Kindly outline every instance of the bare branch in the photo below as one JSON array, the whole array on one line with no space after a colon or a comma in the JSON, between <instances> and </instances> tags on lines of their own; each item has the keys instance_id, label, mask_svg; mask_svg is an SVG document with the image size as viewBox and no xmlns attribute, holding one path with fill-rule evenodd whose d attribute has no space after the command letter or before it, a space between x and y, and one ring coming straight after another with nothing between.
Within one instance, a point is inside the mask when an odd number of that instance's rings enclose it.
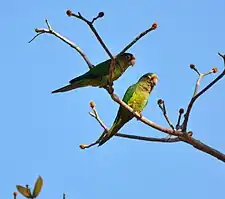
<instances>
[{"instance_id":1,"label":"bare branch","mask_svg":"<svg viewBox=\"0 0 225 199\"><path fill-rule=\"evenodd\" d=\"M138 35L135 39L124 48L119 54L123 54L124 53L130 48L139 40L143 37L148 33L156 29L157 29L158 24L156 22L154 23L153 23L151 27L146 30Z\"/></svg>"},{"instance_id":2,"label":"bare branch","mask_svg":"<svg viewBox=\"0 0 225 199\"><path fill-rule=\"evenodd\" d=\"M171 138L156 138L150 137L140 136L134 135L124 134L118 133L114 135L120 137L125 138L138 140L147 141L156 142L171 143L178 142L180 141L179 137Z\"/></svg>"},{"instance_id":3,"label":"bare branch","mask_svg":"<svg viewBox=\"0 0 225 199\"><path fill-rule=\"evenodd\" d=\"M124 138L140 140L145 141L157 142L170 143L182 141L186 143L191 145L197 149L209 154L215 157L224 162L225 162L225 154L224 154L217 150L199 141L192 137L193 133L191 132L186 133L180 132L182 135L175 138L158 138L146 137L142 136L132 135L118 133L114 136L116 136ZM95 107L95 105L92 101L90 104L92 108L93 110L94 108L94 113L90 113L91 116L94 117L103 128L104 130L108 130L108 129L104 123L102 121L99 116ZM87 145L85 144L80 145L80 148L83 149L89 148L97 144L104 134L103 132L99 139L92 143ZM169 129L168 129L168 131L173 131ZM180 113L182 112L181 110Z\"/></svg>"},{"instance_id":4,"label":"bare branch","mask_svg":"<svg viewBox=\"0 0 225 199\"><path fill-rule=\"evenodd\" d=\"M30 43L34 40L40 35L44 33L45 32L41 32L37 34L27 43ZM35 29L35 31L36 31L36 30Z\"/></svg>"},{"instance_id":5,"label":"bare branch","mask_svg":"<svg viewBox=\"0 0 225 199\"><path fill-rule=\"evenodd\" d=\"M159 107L162 111L165 118L167 122L173 131L175 131L175 129L168 117L165 104L164 100L160 99L159 98L158 103Z\"/></svg>"},{"instance_id":6,"label":"bare branch","mask_svg":"<svg viewBox=\"0 0 225 199\"><path fill-rule=\"evenodd\" d=\"M155 129L170 135L181 136L183 135L183 133L179 131L174 131L169 129L156 124L156 123L153 122L149 120L135 111L129 106L119 98L116 94L112 93L108 90L106 89L111 97L113 101L117 102L119 104L123 107L125 108L133 114L134 116L135 117L142 122L151 127Z\"/></svg>"},{"instance_id":7,"label":"bare branch","mask_svg":"<svg viewBox=\"0 0 225 199\"><path fill-rule=\"evenodd\" d=\"M103 17L104 15L104 13L102 12L99 13L97 17L96 17L92 19L94 20L90 21L81 15L82 14L78 12L78 14L73 13L71 10L67 10L67 15L71 17L72 16L77 18L85 22L90 28L102 46L111 59L113 59L113 56L105 44L95 28L93 24L97 19Z\"/></svg>"},{"instance_id":8,"label":"bare branch","mask_svg":"<svg viewBox=\"0 0 225 199\"><path fill-rule=\"evenodd\" d=\"M17 192L13 192L13 198L16 199L17 197Z\"/></svg>"},{"instance_id":9,"label":"bare branch","mask_svg":"<svg viewBox=\"0 0 225 199\"><path fill-rule=\"evenodd\" d=\"M91 109L92 107L93 112L89 112L89 113L92 117L96 119L96 120L104 130L104 131L101 135L95 142L88 144L81 144L80 147L82 149L90 148L91 147L97 145L102 138L108 130L107 126L105 125L99 116L98 111L97 113L96 107L93 101L91 101L90 103ZM132 139L146 141L158 142L169 143L176 142L180 141L179 137L173 138L158 138L148 137L142 136L132 135L117 133L115 136Z\"/></svg>"},{"instance_id":10,"label":"bare branch","mask_svg":"<svg viewBox=\"0 0 225 199\"><path fill-rule=\"evenodd\" d=\"M157 130L165 133L171 135L178 136L175 138L155 138L132 135L117 133L116 136L132 139L148 141L161 142L175 142L182 141L187 143L191 145L197 149L209 154L215 157L224 162L225 162L225 155L219 151L199 141L192 137L192 132L187 132L187 126L190 113L193 105L197 98L199 97L214 85L218 81L225 75L225 68L222 73L204 88L199 92L198 91L201 79L205 76L209 74L217 72L216 67L207 73L200 73L193 64L192 69L199 75L198 79L196 83L194 94L188 106L181 129L180 122L183 111L180 110L177 124L175 129L168 118L164 102L160 107L163 112L165 118L172 129L169 129L161 126L144 117L140 114L135 111L118 97L114 92L112 85L110 84L105 88L111 97L113 101L114 101L122 106L132 113L137 119L149 126ZM95 17L90 21L83 17L81 13L75 14L68 10L67 13L68 16L73 16L87 23L90 28L93 32L100 43L110 57L111 58L110 71L110 76L109 80L113 79L112 78L112 72L115 66L115 57L113 57L96 30L93 25L96 20L104 16L104 12L100 12L97 17ZM69 45L77 51L83 58L91 69L93 66L88 59L81 49L77 45L53 30L50 24L46 18L46 23L49 29L37 29L35 30L37 34L29 43L36 39L40 35L45 33L54 35ZM83 149L88 148L97 144L102 137L108 130L106 126L100 118L93 104L91 106L93 111L89 114L96 119L102 127L104 131L98 140L88 145L79 145ZM125 52L132 46L141 38L149 32L157 28L157 24L155 22L152 27L143 32L138 36L119 53L120 54ZM224 68L225 66L225 55L218 53L219 56L223 58L224 64ZM65 193L62 197L65 198Z\"/></svg>"},{"instance_id":11,"label":"bare branch","mask_svg":"<svg viewBox=\"0 0 225 199\"><path fill-rule=\"evenodd\" d=\"M217 150L213 148L190 136L185 136L187 137L180 137L180 141L181 140L191 145L195 148L206 153L211 155L224 162L225 162L225 154L224 154Z\"/></svg>"},{"instance_id":12,"label":"bare branch","mask_svg":"<svg viewBox=\"0 0 225 199\"><path fill-rule=\"evenodd\" d=\"M186 112L184 116L184 121L182 125L182 131L185 132L187 131L187 127L190 113L194 103L197 99L209 89L222 78L225 74L225 67L221 74L210 83L204 88L199 92L194 95L190 101L188 105L187 111ZM203 74L203 76L213 73L215 73L219 70L217 68L213 68L210 72ZM221 56L222 57L224 62L224 67L225 65L225 55L220 55L222 54L218 53L220 57Z\"/></svg>"},{"instance_id":13,"label":"bare branch","mask_svg":"<svg viewBox=\"0 0 225 199\"><path fill-rule=\"evenodd\" d=\"M109 78L108 83L110 86L113 85L113 72L115 68L116 63L116 59L114 56L111 60L110 65L109 74Z\"/></svg>"},{"instance_id":14,"label":"bare branch","mask_svg":"<svg viewBox=\"0 0 225 199\"><path fill-rule=\"evenodd\" d=\"M170 135L173 135L178 136L179 139L193 146L198 149L211 155L219 159L224 162L225 162L225 154L224 154L209 146L200 142L201 141L196 141L195 139L190 136L192 136L192 132L186 133L186 131L177 131L179 130L174 131L170 129L163 127L153 122L142 116L136 112L129 106L121 100L120 99L116 94L110 92L106 89L111 97L113 101L114 101L122 106L132 113L136 118L145 124L155 129ZM201 92L204 92L210 88L208 88L209 86L211 87L214 81L218 81L217 79L223 78L219 76L216 80L215 80L209 85L195 96L195 98L198 97ZM225 74L225 70L223 73ZM168 138L171 139L173 138Z\"/></svg>"},{"instance_id":15,"label":"bare branch","mask_svg":"<svg viewBox=\"0 0 225 199\"><path fill-rule=\"evenodd\" d=\"M193 63L192 65L191 63L190 68L195 71L198 75L198 79L197 79L194 92L193 97L198 93L198 88L199 90L200 83L203 77L213 73L216 73L217 72L217 68L214 68L208 72L204 73L200 73L198 69L197 69Z\"/></svg>"},{"instance_id":16,"label":"bare branch","mask_svg":"<svg viewBox=\"0 0 225 199\"><path fill-rule=\"evenodd\" d=\"M176 126L176 130L181 130L182 128L180 124L181 120L181 117L184 112L184 110L182 107L179 111L178 121L177 122Z\"/></svg>"},{"instance_id":17,"label":"bare branch","mask_svg":"<svg viewBox=\"0 0 225 199\"><path fill-rule=\"evenodd\" d=\"M49 30L52 31L52 28L49 22L48 23L48 19L45 20L45 21Z\"/></svg>"},{"instance_id":18,"label":"bare branch","mask_svg":"<svg viewBox=\"0 0 225 199\"><path fill-rule=\"evenodd\" d=\"M190 64L190 68L195 71L198 75L199 77L201 74L197 68L196 68L194 64Z\"/></svg>"},{"instance_id":19,"label":"bare branch","mask_svg":"<svg viewBox=\"0 0 225 199\"><path fill-rule=\"evenodd\" d=\"M219 51L218 54L223 60L224 62L224 68L225 66L225 53L223 56Z\"/></svg>"},{"instance_id":20,"label":"bare branch","mask_svg":"<svg viewBox=\"0 0 225 199\"><path fill-rule=\"evenodd\" d=\"M55 36L67 44L78 52L83 58L87 64L90 69L93 67L93 66L85 54L79 46L63 36L58 33L52 29L51 25L50 24L46 18L46 23L48 27L48 29L35 29L35 31L37 34L38 35L34 36L35 37L28 42L30 43L40 35L45 33L47 34L51 34Z\"/></svg>"}]
</instances>

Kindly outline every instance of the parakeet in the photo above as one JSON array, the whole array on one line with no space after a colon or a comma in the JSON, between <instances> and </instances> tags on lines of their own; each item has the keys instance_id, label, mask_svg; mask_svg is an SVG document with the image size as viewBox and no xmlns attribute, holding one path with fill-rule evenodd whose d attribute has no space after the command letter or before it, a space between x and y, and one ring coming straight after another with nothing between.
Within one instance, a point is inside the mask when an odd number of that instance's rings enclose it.
<instances>
[{"instance_id":1,"label":"parakeet","mask_svg":"<svg viewBox=\"0 0 225 199\"><path fill-rule=\"evenodd\" d=\"M158 78L156 74L151 73L147 73L140 78L137 83L130 86L127 90L123 98L123 101L136 111L139 113L141 113L147 104L149 96L150 96L151 92L158 81ZM121 105L120 107L114 122L112 126L108 131L109 132L105 132L105 136L102 137L99 142L99 147L103 144L119 131L121 127L134 117L133 114L123 107Z\"/></svg>"},{"instance_id":2,"label":"parakeet","mask_svg":"<svg viewBox=\"0 0 225 199\"><path fill-rule=\"evenodd\" d=\"M69 91L73 89L89 86L100 87L106 86L108 82L110 65L111 59L108 60L97 65L92 68L87 72L84 74L73 79L69 82L70 84L64 87L58 89L54 91L51 92L53 93L64 92ZM126 53L119 55L116 57L116 61L115 68L112 74L112 81L114 81L118 79L125 71L128 67L135 64L135 56L130 53Z\"/></svg>"}]
</instances>

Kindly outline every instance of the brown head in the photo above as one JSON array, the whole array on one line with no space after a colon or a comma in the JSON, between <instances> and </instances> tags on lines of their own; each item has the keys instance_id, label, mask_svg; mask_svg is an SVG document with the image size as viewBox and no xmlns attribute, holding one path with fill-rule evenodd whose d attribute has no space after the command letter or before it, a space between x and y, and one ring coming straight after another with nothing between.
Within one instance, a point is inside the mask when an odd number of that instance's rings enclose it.
<instances>
[{"instance_id":1,"label":"brown head","mask_svg":"<svg viewBox=\"0 0 225 199\"><path fill-rule=\"evenodd\" d=\"M158 81L158 76L156 74L152 73L147 73L144 75L139 79L137 84L139 84L143 87L145 87L148 91L149 89L149 92L152 90L157 83Z\"/></svg>"},{"instance_id":2,"label":"brown head","mask_svg":"<svg viewBox=\"0 0 225 199\"><path fill-rule=\"evenodd\" d=\"M133 67L135 64L135 56L133 54L129 53L124 53L122 54L121 54L116 57L116 61L117 61L119 65L125 69L132 65Z\"/></svg>"}]
</instances>

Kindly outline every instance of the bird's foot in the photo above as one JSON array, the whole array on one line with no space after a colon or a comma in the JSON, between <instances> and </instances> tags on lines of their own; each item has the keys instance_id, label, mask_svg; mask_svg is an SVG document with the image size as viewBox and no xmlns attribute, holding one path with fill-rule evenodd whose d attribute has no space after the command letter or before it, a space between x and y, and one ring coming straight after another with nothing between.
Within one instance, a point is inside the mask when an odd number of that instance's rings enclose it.
<instances>
[{"instance_id":1,"label":"bird's foot","mask_svg":"<svg viewBox=\"0 0 225 199\"><path fill-rule=\"evenodd\" d=\"M111 85L107 85L102 88L104 88L110 93L108 94L113 94L114 92L113 84Z\"/></svg>"},{"instance_id":2,"label":"bird's foot","mask_svg":"<svg viewBox=\"0 0 225 199\"><path fill-rule=\"evenodd\" d=\"M114 85L113 82L108 82L110 81L107 82L108 86L112 87Z\"/></svg>"},{"instance_id":3,"label":"bird's foot","mask_svg":"<svg viewBox=\"0 0 225 199\"><path fill-rule=\"evenodd\" d=\"M139 117L137 117L137 120L140 120L142 117L142 113L138 112L134 110L133 111L132 113L134 114L138 113L139 115Z\"/></svg>"},{"instance_id":4,"label":"bird's foot","mask_svg":"<svg viewBox=\"0 0 225 199\"><path fill-rule=\"evenodd\" d=\"M143 117L142 113L139 113L140 117L136 119L139 120L142 118L142 115Z\"/></svg>"}]
</instances>

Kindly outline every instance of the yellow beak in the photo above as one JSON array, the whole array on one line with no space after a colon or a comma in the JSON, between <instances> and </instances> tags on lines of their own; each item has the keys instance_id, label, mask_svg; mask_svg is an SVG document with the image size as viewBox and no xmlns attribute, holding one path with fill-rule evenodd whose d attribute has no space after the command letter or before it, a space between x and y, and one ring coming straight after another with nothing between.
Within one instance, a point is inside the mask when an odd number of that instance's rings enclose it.
<instances>
[{"instance_id":1,"label":"yellow beak","mask_svg":"<svg viewBox=\"0 0 225 199\"><path fill-rule=\"evenodd\" d=\"M130 62L130 65L134 66L136 62L136 60L134 56L132 56L132 58Z\"/></svg>"},{"instance_id":2,"label":"yellow beak","mask_svg":"<svg viewBox=\"0 0 225 199\"><path fill-rule=\"evenodd\" d=\"M152 79L155 85L158 83L158 76L155 74L152 75L148 77L151 79Z\"/></svg>"}]
</instances>

